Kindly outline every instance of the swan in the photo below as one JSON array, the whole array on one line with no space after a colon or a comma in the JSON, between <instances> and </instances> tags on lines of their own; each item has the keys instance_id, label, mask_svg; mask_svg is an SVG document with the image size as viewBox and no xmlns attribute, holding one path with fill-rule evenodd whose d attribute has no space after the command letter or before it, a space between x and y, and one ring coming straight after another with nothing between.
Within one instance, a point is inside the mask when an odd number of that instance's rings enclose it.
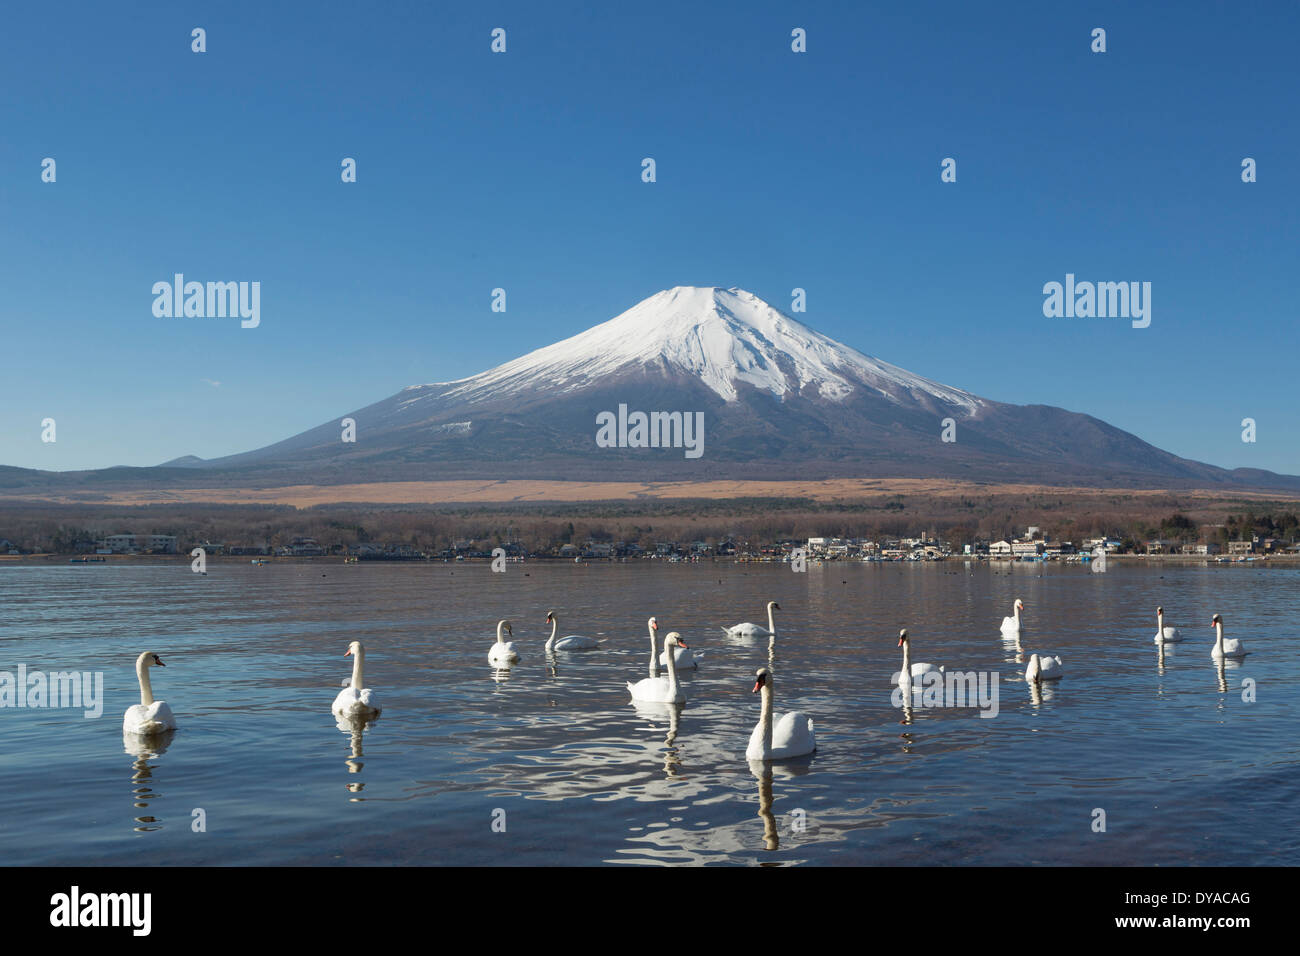
<instances>
[{"instance_id":1,"label":"swan","mask_svg":"<svg viewBox=\"0 0 1300 956\"><path fill-rule=\"evenodd\" d=\"M1212 658L1226 658L1241 659L1249 653L1239 639L1223 639L1223 625L1221 615L1216 613L1213 617L1211 623L1216 629L1216 641L1211 654Z\"/></svg>"},{"instance_id":2,"label":"swan","mask_svg":"<svg viewBox=\"0 0 1300 956\"><path fill-rule=\"evenodd\" d=\"M558 619L554 611L549 611L547 616L546 623L552 623L552 633L545 646L545 652L596 649L600 647L600 642L596 639L579 635L569 635L557 640L556 635L558 628Z\"/></svg>"},{"instance_id":3,"label":"swan","mask_svg":"<svg viewBox=\"0 0 1300 956\"><path fill-rule=\"evenodd\" d=\"M642 701L666 703L684 703L686 698L678 682L675 654L666 657L668 677L653 676L634 683L630 681L626 683L634 701ZM681 642L679 633L672 632L667 635L664 642L665 652L668 648L687 647ZM653 640L653 629L651 635Z\"/></svg>"},{"instance_id":4,"label":"swan","mask_svg":"<svg viewBox=\"0 0 1300 956\"><path fill-rule=\"evenodd\" d=\"M773 614L773 610L781 610L780 605L775 601L768 601L767 610L769 623L767 628L747 622L741 623L728 628L722 628L729 637L758 637L770 635L774 641L776 634Z\"/></svg>"},{"instance_id":5,"label":"swan","mask_svg":"<svg viewBox=\"0 0 1300 956\"><path fill-rule=\"evenodd\" d=\"M176 729L175 717L166 701L154 701L148 669L152 665L165 666L157 654L150 652L145 652L139 655L136 664L136 671L140 687L141 703L130 707L125 712L123 722L123 733L142 735L152 735Z\"/></svg>"},{"instance_id":6,"label":"swan","mask_svg":"<svg viewBox=\"0 0 1300 956\"><path fill-rule=\"evenodd\" d=\"M1013 606L1013 616L1004 617L1001 627L1002 632L1009 635L1014 635L1018 636L1021 630L1021 621L1020 614L1025 606L1022 600L1017 598Z\"/></svg>"},{"instance_id":7,"label":"swan","mask_svg":"<svg viewBox=\"0 0 1300 956\"><path fill-rule=\"evenodd\" d=\"M704 653L696 654L693 649L681 645L674 650L675 663L678 668L689 668L698 669L699 661L704 658ZM658 655L657 661L658 665L666 665L667 648ZM657 622L653 625L657 628ZM651 622L656 620L652 617Z\"/></svg>"},{"instance_id":8,"label":"swan","mask_svg":"<svg viewBox=\"0 0 1300 956\"><path fill-rule=\"evenodd\" d=\"M1025 675L1025 680L1032 683L1043 681L1061 679L1063 675L1063 669L1061 657L1055 656L1032 654Z\"/></svg>"},{"instance_id":9,"label":"swan","mask_svg":"<svg viewBox=\"0 0 1300 956\"><path fill-rule=\"evenodd\" d=\"M1157 607L1157 620L1158 624L1157 631L1154 637L1154 643L1171 643L1183 641L1183 637L1177 629L1171 626L1166 628L1163 623L1163 607Z\"/></svg>"},{"instance_id":10,"label":"swan","mask_svg":"<svg viewBox=\"0 0 1300 956\"><path fill-rule=\"evenodd\" d=\"M516 663L520 659L513 642L502 642L502 629L513 636L511 623L507 620L502 620L498 622L496 642L489 651L488 659L491 664L504 667Z\"/></svg>"},{"instance_id":11,"label":"swan","mask_svg":"<svg viewBox=\"0 0 1300 956\"><path fill-rule=\"evenodd\" d=\"M352 676L346 685L337 695L332 706L332 711L338 718L368 717L376 715L380 712L381 708L371 689L364 687L363 673L365 654L364 647L360 641L351 641L344 656L353 656L354 660Z\"/></svg>"},{"instance_id":12,"label":"swan","mask_svg":"<svg viewBox=\"0 0 1300 956\"><path fill-rule=\"evenodd\" d=\"M772 673L766 667L757 669L753 692L762 692L760 718L753 731L746 752L746 758L750 760L777 760L798 757L813 753L816 749L813 720L806 714L795 711L789 712L774 720L772 712Z\"/></svg>"},{"instance_id":13,"label":"swan","mask_svg":"<svg viewBox=\"0 0 1300 956\"><path fill-rule=\"evenodd\" d=\"M890 681L897 684L906 691L912 679L929 672L944 672L944 667L934 665L930 663L912 663L910 659L910 640L907 629L903 628L900 632L898 647L903 648L903 666L902 670L893 674Z\"/></svg>"},{"instance_id":14,"label":"swan","mask_svg":"<svg viewBox=\"0 0 1300 956\"><path fill-rule=\"evenodd\" d=\"M651 645L651 651L649 663L649 676L656 679L659 675L659 662L656 632L659 626L656 617L653 616L648 619L647 623Z\"/></svg>"}]
</instances>

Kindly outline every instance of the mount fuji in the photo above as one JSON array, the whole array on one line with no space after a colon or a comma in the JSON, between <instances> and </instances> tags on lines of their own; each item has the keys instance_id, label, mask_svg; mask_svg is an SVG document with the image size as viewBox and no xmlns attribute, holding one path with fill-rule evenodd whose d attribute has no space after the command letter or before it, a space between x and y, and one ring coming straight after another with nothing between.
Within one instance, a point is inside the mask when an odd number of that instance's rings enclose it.
<instances>
[{"instance_id":1,"label":"mount fuji","mask_svg":"<svg viewBox=\"0 0 1300 956\"><path fill-rule=\"evenodd\" d=\"M838 477L914 477L1115 486L1240 485L1300 488L1300 479L1252 470L1229 471L1174 456L1098 419L1048 406L1020 406L992 401L917 375L828 338L740 288L678 287L657 293L607 322L466 379L409 386L388 398L266 448L208 461L187 457L167 464L188 473L233 472L258 484L307 479L318 484L453 478L528 478L560 480L816 479ZM705 437L701 455L690 459L675 447L598 447L597 416L620 409L703 414ZM340 441L342 419L355 420L356 442ZM946 426L955 441L940 440Z\"/></svg>"},{"instance_id":2,"label":"mount fuji","mask_svg":"<svg viewBox=\"0 0 1300 956\"><path fill-rule=\"evenodd\" d=\"M651 480L918 478L1099 487L1300 489L1300 478L1247 468L1231 471L1174 456L1096 418L1049 406L1004 404L925 378L834 341L740 288L678 287L659 292L603 324L468 378L415 386L280 442L253 451L210 460L186 456L154 468L57 474L0 468L0 487L219 486L268 487L450 479ZM703 421L702 444L689 452L635 439L635 418L639 413L677 413L687 425ZM598 441L598 424L619 416L619 442ZM343 441L346 418L354 421L355 441Z\"/></svg>"}]
</instances>

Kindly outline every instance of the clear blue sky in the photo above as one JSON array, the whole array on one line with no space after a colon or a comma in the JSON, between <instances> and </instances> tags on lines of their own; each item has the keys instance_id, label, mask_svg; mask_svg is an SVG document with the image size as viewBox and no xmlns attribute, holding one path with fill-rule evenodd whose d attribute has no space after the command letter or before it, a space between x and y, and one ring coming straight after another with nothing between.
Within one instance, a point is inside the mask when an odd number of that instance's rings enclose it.
<instances>
[{"instance_id":1,"label":"clear blue sky","mask_svg":"<svg viewBox=\"0 0 1300 956\"><path fill-rule=\"evenodd\" d=\"M1296 398L1300 74L1295 57L1300 11L1295 3L656 3L532 3L271 3L9 4L0 15L0 327L4 348L0 464L57 469L157 463L186 453L214 458L276 441L415 384L464 377L605 320L661 289L682 284L744 287L788 311L792 287L808 290L807 324L866 353L998 401L1053 404L1098 416L1175 453L1228 467L1255 466L1300 475L1300 424ZM261 281L262 326L244 331L235 320L154 318L151 286L178 271L191 279ZM1144 331L1121 319L1045 319L1041 286L1070 272L1082 279L1151 281L1154 320ZM358 160L358 183L340 183L342 157ZM958 183L940 183L940 160L957 159ZM58 443L40 443L40 420L57 419ZM490 53L490 30L507 29L507 53ZM57 159L57 184L39 181L43 157ZM808 53L790 52L792 28L807 29ZM1259 182L1241 183L1240 161L1256 158ZM190 52L192 27L206 28L208 52ZM1258 420L1258 443L1239 440L1245 416ZM490 291L507 289L508 312L490 312ZM1090 31L1106 28L1108 52L1092 54ZM657 159L657 183L640 182L644 156Z\"/></svg>"}]
</instances>

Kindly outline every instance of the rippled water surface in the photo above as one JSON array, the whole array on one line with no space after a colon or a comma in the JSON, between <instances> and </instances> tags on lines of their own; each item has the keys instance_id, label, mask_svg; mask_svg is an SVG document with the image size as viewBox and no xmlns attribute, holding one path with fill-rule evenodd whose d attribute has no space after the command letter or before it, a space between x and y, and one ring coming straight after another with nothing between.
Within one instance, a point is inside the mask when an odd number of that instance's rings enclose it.
<instances>
[{"instance_id":1,"label":"rippled water surface","mask_svg":"<svg viewBox=\"0 0 1300 956\"><path fill-rule=\"evenodd\" d=\"M1123 566L1095 575L1078 566L944 564L825 565L799 575L775 565L511 565L505 575L466 565L214 564L200 577L183 564L0 568L0 669L103 671L106 704L100 720L69 709L0 708L0 832L7 864L603 864L1300 864L1300 763L1296 610L1300 571L1281 568ZM753 671L768 662L767 641L731 641L719 626L764 619L766 600L779 600L774 709L800 708L816 719L817 754L764 768L743 758L759 710ZM981 718L976 708L893 707L889 677L900 665L899 626L912 633L913 660L1001 674L997 717ZM706 657L683 682L688 701L679 714L634 708L624 682L645 677L650 647L644 621L652 614ZM124 745L120 717L139 698L133 660L145 649L162 656L153 689L172 706L180 729L151 751ZM337 726L329 707L351 665L342 655L352 639L366 643L366 681L383 704L383 715L364 731ZM1035 696L998 626L1017 596L1027 603L1023 649L1060 654L1066 678ZM605 639L601 650L544 657L547 610L559 612L561 631ZM495 674L486 659L500 617L511 618L523 659L508 675ZM1252 653L1220 672L1210 658L1213 612ZM1188 637L1160 660L1153 639L1157 603ZM193 829L201 807L207 831Z\"/></svg>"}]
</instances>

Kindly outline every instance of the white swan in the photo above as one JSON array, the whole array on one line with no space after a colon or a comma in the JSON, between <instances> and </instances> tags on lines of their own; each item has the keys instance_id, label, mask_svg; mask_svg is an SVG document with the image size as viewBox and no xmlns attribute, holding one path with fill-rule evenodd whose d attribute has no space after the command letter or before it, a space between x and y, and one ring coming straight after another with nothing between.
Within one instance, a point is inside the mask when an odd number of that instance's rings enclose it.
<instances>
[{"instance_id":1,"label":"white swan","mask_svg":"<svg viewBox=\"0 0 1300 956\"><path fill-rule=\"evenodd\" d=\"M498 622L496 642L489 651L488 659L491 664L503 667L516 663L520 659L513 642L503 642L502 637L503 629L513 637L511 622L507 620L502 620Z\"/></svg>"},{"instance_id":2,"label":"white swan","mask_svg":"<svg viewBox=\"0 0 1300 956\"><path fill-rule=\"evenodd\" d=\"M675 663L678 668L687 668L698 669L699 661L703 659L705 655L701 653L697 655L693 649L683 645L675 648L674 653ZM658 665L666 665L667 648L666 649L658 655L657 661ZM655 622L654 627L658 628L654 617L649 620Z\"/></svg>"},{"instance_id":3,"label":"white swan","mask_svg":"<svg viewBox=\"0 0 1300 956\"><path fill-rule=\"evenodd\" d=\"M627 686L633 700L667 703L682 703L686 699L678 681L675 655L666 657L668 677L654 676L643 679L635 683L628 681ZM680 635L676 632L671 632L665 639L664 645L665 649L687 646L680 641ZM653 629L651 635L653 640Z\"/></svg>"},{"instance_id":4,"label":"white swan","mask_svg":"<svg viewBox=\"0 0 1300 956\"><path fill-rule=\"evenodd\" d=\"M165 666L156 653L146 652L139 655L136 664L136 671L140 687L141 703L130 707L125 712L123 722L123 733L142 735L156 734L175 729L176 725L174 716L168 704L164 701L154 701L148 669L152 665Z\"/></svg>"},{"instance_id":5,"label":"white swan","mask_svg":"<svg viewBox=\"0 0 1300 956\"><path fill-rule=\"evenodd\" d=\"M657 618L653 616L648 619L647 623L651 647L648 672L651 678L655 678L659 676L659 655L656 633L658 627Z\"/></svg>"},{"instance_id":6,"label":"white swan","mask_svg":"<svg viewBox=\"0 0 1300 956\"><path fill-rule=\"evenodd\" d=\"M1013 616L1004 617L1001 627L1001 631L1006 634L1018 636L1021 630L1021 620L1020 615L1025 606L1022 600L1017 598L1013 606Z\"/></svg>"},{"instance_id":7,"label":"white swan","mask_svg":"<svg viewBox=\"0 0 1300 956\"><path fill-rule=\"evenodd\" d=\"M547 616L546 623L552 623L552 633L545 646L545 652L596 649L600 647L600 642L596 639L579 635L567 635L557 641L558 619L554 611L549 611Z\"/></svg>"},{"instance_id":8,"label":"white swan","mask_svg":"<svg viewBox=\"0 0 1300 956\"><path fill-rule=\"evenodd\" d=\"M773 611L782 609L776 601L768 601L767 606L768 620L769 624L767 628L747 622L741 623L728 628L721 628L731 637L739 637L743 638L758 637L770 635L774 643L776 632L774 621Z\"/></svg>"},{"instance_id":9,"label":"white swan","mask_svg":"<svg viewBox=\"0 0 1300 956\"><path fill-rule=\"evenodd\" d=\"M1163 607L1157 607L1157 631L1154 637L1154 643L1171 643L1183 641L1183 637L1177 629L1171 626L1169 627L1164 626L1163 619Z\"/></svg>"},{"instance_id":10,"label":"white swan","mask_svg":"<svg viewBox=\"0 0 1300 956\"><path fill-rule=\"evenodd\" d=\"M1036 682L1061 679L1063 675L1063 666L1060 656L1053 656L1032 654L1025 675L1026 681Z\"/></svg>"},{"instance_id":11,"label":"white swan","mask_svg":"<svg viewBox=\"0 0 1300 956\"><path fill-rule=\"evenodd\" d=\"M1216 613L1212 619L1212 624L1216 629L1216 641L1211 654L1212 658L1226 658L1241 659L1249 653L1239 639L1223 639L1223 623L1220 615Z\"/></svg>"},{"instance_id":12,"label":"white swan","mask_svg":"<svg viewBox=\"0 0 1300 956\"><path fill-rule=\"evenodd\" d=\"M365 687L363 674L365 653L361 641L351 641L344 656L353 656L354 660L352 676L345 687L337 695L332 706L332 711L337 717L345 719L377 715L381 708L372 690Z\"/></svg>"},{"instance_id":13,"label":"white swan","mask_svg":"<svg viewBox=\"0 0 1300 956\"><path fill-rule=\"evenodd\" d=\"M772 712L773 689L771 672L766 668L759 668L756 672L756 679L753 692L762 692L760 718L753 731L746 752L746 758L750 760L777 760L798 757L813 753L816 749L813 719L801 712L791 711L774 720Z\"/></svg>"},{"instance_id":14,"label":"white swan","mask_svg":"<svg viewBox=\"0 0 1300 956\"><path fill-rule=\"evenodd\" d=\"M907 692L907 685L910 685L911 680L929 672L944 672L944 667L934 665L930 663L912 663L910 659L910 640L907 629L903 628L900 632L898 647L903 648L903 669L893 674L890 682L897 684Z\"/></svg>"}]
</instances>

